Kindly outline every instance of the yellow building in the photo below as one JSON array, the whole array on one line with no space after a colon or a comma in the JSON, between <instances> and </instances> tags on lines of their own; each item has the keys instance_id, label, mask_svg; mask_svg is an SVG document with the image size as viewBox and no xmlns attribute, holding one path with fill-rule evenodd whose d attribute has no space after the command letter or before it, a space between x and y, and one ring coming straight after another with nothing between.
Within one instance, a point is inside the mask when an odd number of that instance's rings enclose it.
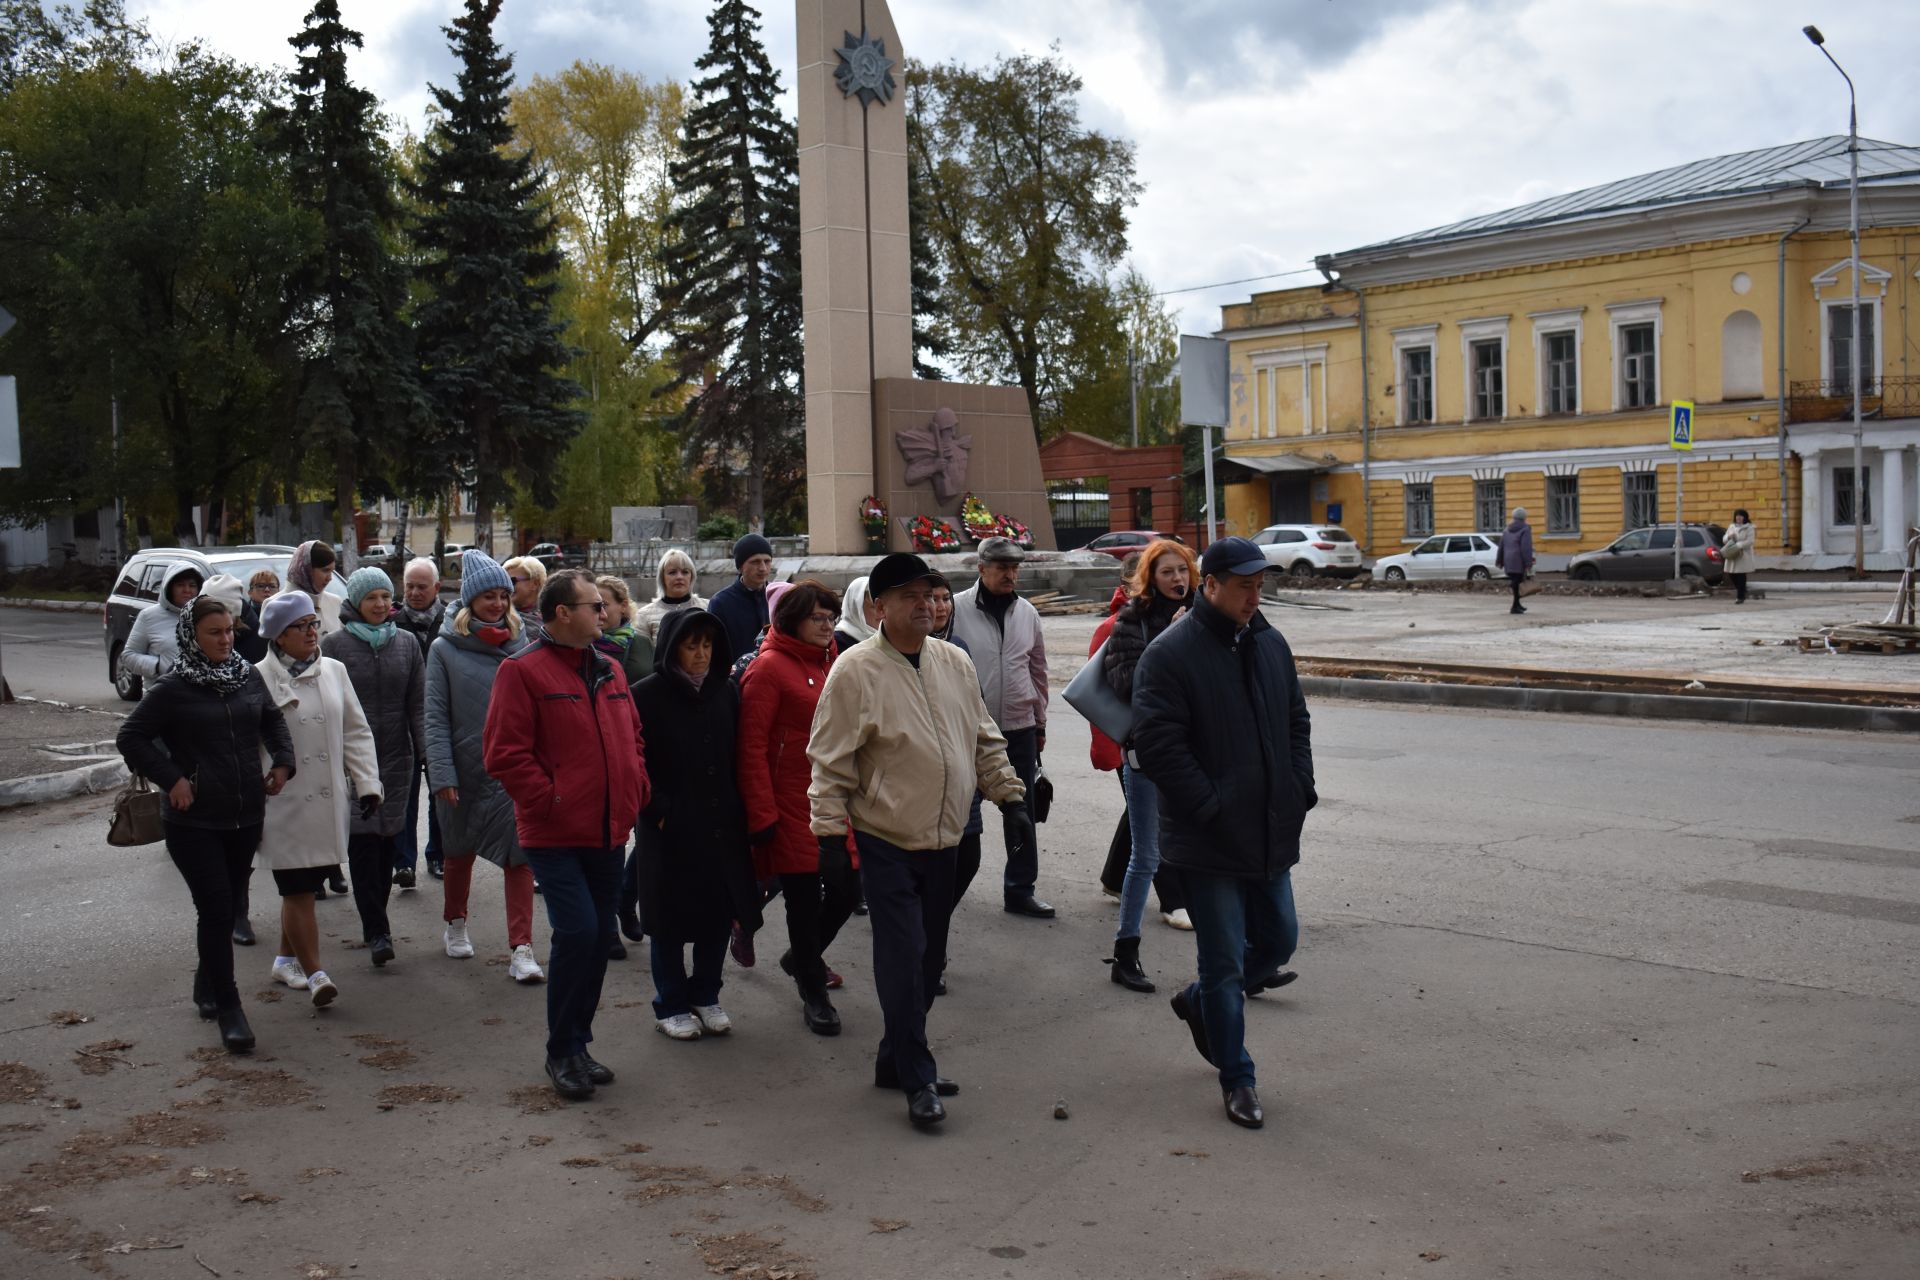
<instances>
[{"instance_id":1,"label":"yellow building","mask_svg":"<svg viewBox=\"0 0 1920 1280\"><path fill-rule=\"evenodd\" d=\"M1821 568L1851 563L1854 539L1847 138L1839 136L1701 161L1316 259L1327 283L1264 293L1225 308L1219 337L1229 342L1231 413L1220 468L1227 532L1249 534L1272 522L1340 522L1375 555L1391 554L1434 531L1502 529L1513 506L1528 508L1542 568L1561 568L1570 553L1605 546L1627 528L1675 519L1675 454L1666 447L1668 404L1696 401L1694 451L1685 457L1683 518L1726 523L1736 506L1750 511L1765 564ZM1920 447L1920 148L1861 140L1865 539L1869 567L1890 567L1916 514L1916 452Z\"/></svg>"}]
</instances>

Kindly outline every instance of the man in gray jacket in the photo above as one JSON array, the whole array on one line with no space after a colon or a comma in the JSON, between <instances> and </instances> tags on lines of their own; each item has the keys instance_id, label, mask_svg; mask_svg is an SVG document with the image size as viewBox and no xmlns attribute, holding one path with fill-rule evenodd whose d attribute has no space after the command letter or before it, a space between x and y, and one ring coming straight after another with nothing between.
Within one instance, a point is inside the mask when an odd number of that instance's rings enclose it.
<instances>
[{"instance_id":1,"label":"man in gray jacket","mask_svg":"<svg viewBox=\"0 0 1920 1280\"><path fill-rule=\"evenodd\" d=\"M982 540L978 553L979 582L954 597L952 630L971 653L988 711L1007 740L1007 755L1029 794L1033 789L1045 743L1049 689L1047 662L1038 611L1017 594L1019 567L1026 553L1004 536ZM1007 860L1003 883L1004 907L1008 913L1042 919L1055 917L1055 908L1035 896L1039 854L1032 824L1003 823ZM978 866L957 868L955 902L963 897Z\"/></svg>"}]
</instances>

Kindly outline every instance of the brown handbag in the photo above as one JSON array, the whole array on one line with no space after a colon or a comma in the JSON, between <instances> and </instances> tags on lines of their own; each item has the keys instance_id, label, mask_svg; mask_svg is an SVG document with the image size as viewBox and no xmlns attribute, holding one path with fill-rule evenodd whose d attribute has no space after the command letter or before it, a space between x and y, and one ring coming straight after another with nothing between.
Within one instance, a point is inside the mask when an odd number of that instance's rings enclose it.
<instances>
[{"instance_id":1,"label":"brown handbag","mask_svg":"<svg viewBox=\"0 0 1920 1280\"><path fill-rule=\"evenodd\" d=\"M107 839L110 846L129 847L148 845L164 839L164 819L167 803L165 795L156 789L142 776L135 773L116 799Z\"/></svg>"}]
</instances>

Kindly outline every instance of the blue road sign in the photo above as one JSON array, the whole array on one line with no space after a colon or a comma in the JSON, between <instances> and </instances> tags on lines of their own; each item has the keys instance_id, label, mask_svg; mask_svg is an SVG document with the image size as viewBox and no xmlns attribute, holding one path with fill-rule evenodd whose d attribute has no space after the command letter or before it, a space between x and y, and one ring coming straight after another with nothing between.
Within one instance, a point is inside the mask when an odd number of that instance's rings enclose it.
<instances>
[{"instance_id":1,"label":"blue road sign","mask_svg":"<svg viewBox=\"0 0 1920 1280\"><path fill-rule=\"evenodd\" d=\"M1690 401L1676 400L1671 404L1669 427L1669 447L1676 450L1690 451L1692 447L1692 422L1695 405Z\"/></svg>"}]
</instances>

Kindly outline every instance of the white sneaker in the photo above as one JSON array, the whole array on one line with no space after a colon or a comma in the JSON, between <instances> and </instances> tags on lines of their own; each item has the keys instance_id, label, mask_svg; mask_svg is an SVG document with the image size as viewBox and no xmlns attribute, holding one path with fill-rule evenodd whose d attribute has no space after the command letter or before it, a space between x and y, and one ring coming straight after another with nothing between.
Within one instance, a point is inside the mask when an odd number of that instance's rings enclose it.
<instances>
[{"instance_id":1,"label":"white sneaker","mask_svg":"<svg viewBox=\"0 0 1920 1280\"><path fill-rule=\"evenodd\" d=\"M543 982L545 977L544 972L535 957L530 944L521 944L513 949L509 966L509 976L517 982L529 984Z\"/></svg>"},{"instance_id":2,"label":"white sneaker","mask_svg":"<svg viewBox=\"0 0 1920 1280\"><path fill-rule=\"evenodd\" d=\"M709 1006L695 1006L693 1012L706 1033L714 1035L723 1035L729 1032L733 1025L730 1017L722 1007L716 1004Z\"/></svg>"},{"instance_id":3,"label":"white sneaker","mask_svg":"<svg viewBox=\"0 0 1920 1280\"><path fill-rule=\"evenodd\" d=\"M472 958L475 952L467 931L467 924L465 918L458 918L447 923L444 935L444 946L446 955L451 958L461 959Z\"/></svg>"},{"instance_id":4,"label":"white sneaker","mask_svg":"<svg viewBox=\"0 0 1920 1280\"><path fill-rule=\"evenodd\" d=\"M276 957L273 963L271 973L272 979L293 989L300 990L309 989L309 978L297 960L289 957Z\"/></svg>"},{"instance_id":5,"label":"white sneaker","mask_svg":"<svg viewBox=\"0 0 1920 1280\"><path fill-rule=\"evenodd\" d=\"M701 1023L692 1014L680 1014L657 1020L656 1026L659 1031L673 1039L687 1041L696 1040L701 1037L702 1032Z\"/></svg>"},{"instance_id":6,"label":"white sneaker","mask_svg":"<svg viewBox=\"0 0 1920 1280\"><path fill-rule=\"evenodd\" d=\"M329 977L322 971L316 971L307 977L307 984L310 988L312 1004L317 1008L323 1008L331 1004L338 995L338 989Z\"/></svg>"},{"instance_id":7,"label":"white sneaker","mask_svg":"<svg viewBox=\"0 0 1920 1280\"><path fill-rule=\"evenodd\" d=\"M1194 927L1192 923L1187 909L1182 908L1170 913L1162 913L1163 923L1178 930L1192 931Z\"/></svg>"}]
</instances>

